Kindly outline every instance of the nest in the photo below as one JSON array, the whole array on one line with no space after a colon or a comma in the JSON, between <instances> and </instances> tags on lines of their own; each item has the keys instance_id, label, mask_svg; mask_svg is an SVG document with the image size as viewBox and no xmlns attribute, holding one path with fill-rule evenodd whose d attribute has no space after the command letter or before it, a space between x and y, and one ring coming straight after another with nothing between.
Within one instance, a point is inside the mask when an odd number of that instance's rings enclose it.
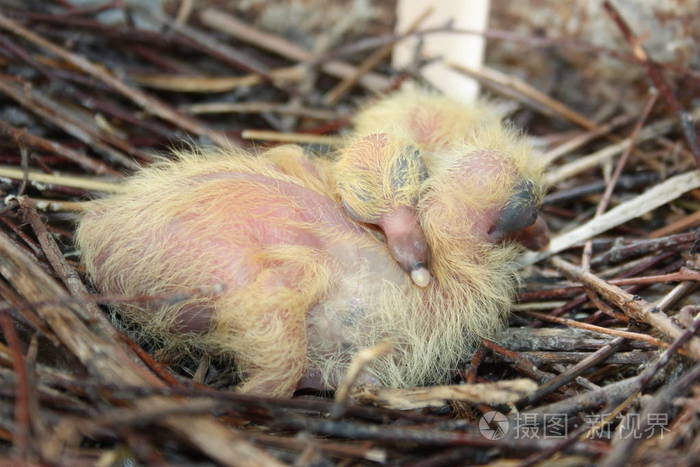
<instances>
[{"instance_id":1,"label":"nest","mask_svg":"<svg viewBox=\"0 0 700 467\"><path fill-rule=\"evenodd\" d=\"M0 0L0 128L2 205L0 209L0 389L2 461L60 465L174 464L269 465L363 465L368 464L435 465L557 462L568 465L694 464L699 454L700 357L697 252L700 192L697 92L700 76L694 69L698 11L678 1L636 18L627 9L597 2L601 15L552 2L493 2L491 27L483 33L488 42L486 66L478 70L456 68L512 107L510 118L534 137L550 167L543 213L555 237L545 251L524 255L522 284L507 332L496 342L487 340L454 376L454 385L403 391L352 386L352 375L336 394L306 393L291 399L272 399L237 393L229 364L195 352L184 359L155 342L142 341L108 312L109 305L181 299L177 297L118 297L99 295L84 280L72 239L75 216L86 199L118 189L118 180L177 146L234 144L251 148L295 141L322 155L337 145L357 104L375 92L390 92L407 79L421 80L421 67L438 58L417 54L410 68L393 69L388 60L393 45L405 37L393 33L393 2L250 1L102 2ZM420 38L432 33L469 34L449 25L408 34ZM358 356L354 371L385 350L376 347ZM672 40L674 51L657 49Z\"/></svg>"}]
</instances>

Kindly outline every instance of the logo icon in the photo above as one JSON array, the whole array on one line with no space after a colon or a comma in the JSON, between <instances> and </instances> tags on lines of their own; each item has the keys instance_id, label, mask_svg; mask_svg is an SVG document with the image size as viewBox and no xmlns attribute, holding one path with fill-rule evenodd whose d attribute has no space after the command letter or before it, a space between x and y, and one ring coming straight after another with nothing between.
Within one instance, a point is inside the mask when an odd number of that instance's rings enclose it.
<instances>
[{"instance_id":1,"label":"logo icon","mask_svg":"<svg viewBox=\"0 0 700 467\"><path fill-rule=\"evenodd\" d=\"M507 417L499 411L489 411L482 416L479 421L479 429L482 436L487 439L492 440L498 440L503 439L508 431L509 425Z\"/></svg>"}]
</instances>

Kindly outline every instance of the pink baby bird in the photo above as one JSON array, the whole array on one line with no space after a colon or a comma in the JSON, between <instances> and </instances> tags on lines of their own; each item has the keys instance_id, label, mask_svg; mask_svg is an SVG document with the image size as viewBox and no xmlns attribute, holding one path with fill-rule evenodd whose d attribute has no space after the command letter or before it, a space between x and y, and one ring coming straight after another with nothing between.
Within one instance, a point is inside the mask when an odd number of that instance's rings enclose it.
<instances>
[{"instance_id":1,"label":"pink baby bird","mask_svg":"<svg viewBox=\"0 0 700 467\"><path fill-rule=\"evenodd\" d=\"M495 177L487 177L485 188L497 198L506 199L497 216L487 219L488 238L493 241L516 240L531 249L541 249L548 241L548 230L543 220L536 215L541 195L540 180L542 166L533 158L531 149L515 130L505 127L498 107L488 102L478 102L468 106L441 95L424 91L409 90L397 93L370 103L355 116L355 141L342 150L334 169L338 192L348 213L358 221L376 225L385 233L388 246L394 258L411 276L416 285L424 287L429 281L430 252L425 239L424 227L419 222L421 191L444 180L432 176L445 171L472 164L478 175L490 171L510 175L505 184L497 185L492 183ZM454 212L455 220L470 214ZM471 190L456 186L455 190L466 193ZM376 150L377 145L383 146L384 150Z\"/></svg>"},{"instance_id":2,"label":"pink baby bird","mask_svg":"<svg viewBox=\"0 0 700 467\"><path fill-rule=\"evenodd\" d=\"M425 145L400 122L368 132L360 126L335 165L315 164L296 146L282 146L256 156L237 150L185 152L146 168L124 182L125 192L94 202L81 220L76 237L88 275L101 293L135 295L191 294L183 302L119 305L119 313L140 326L144 333L182 352L194 347L232 360L242 380L240 391L287 397L309 376L320 374L323 387L335 388L355 352L389 338L396 350L369 365L367 381L393 387L405 387L446 381L480 336L493 336L501 327L513 296L519 245L503 239L534 222L533 210L541 198L541 169L525 141L494 118L481 125L476 118L463 139L436 146ZM366 224L375 222L387 235L385 240ZM196 292L218 287L223 291L214 296ZM422 277L421 268L429 269L429 281Z\"/></svg>"}]
</instances>

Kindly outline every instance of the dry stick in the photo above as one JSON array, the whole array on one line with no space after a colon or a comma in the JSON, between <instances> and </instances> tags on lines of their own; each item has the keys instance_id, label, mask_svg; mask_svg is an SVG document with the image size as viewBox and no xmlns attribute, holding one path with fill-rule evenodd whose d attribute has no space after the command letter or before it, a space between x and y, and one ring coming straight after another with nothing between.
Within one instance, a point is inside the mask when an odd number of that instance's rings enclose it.
<instances>
[{"instance_id":1,"label":"dry stick","mask_svg":"<svg viewBox=\"0 0 700 467\"><path fill-rule=\"evenodd\" d=\"M64 345L70 349L91 372L102 376L108 380L135 385L141 384L149 379L156 381L153 376L131 362L124 351L109 339L99 336L78 317L74 306L45 305L34 308L36 313L44 319ZM36 301L59 297L68 297L66 291L17 246L6 234L0 232L0 273L21 294L30 301Z\"/></svg>"},{"instance_id":2,"label":"dry stick","mask_svg":"<svg viewBox=\"0 0 700 467\"><path fill-rule=\"evenodd\" d=\"M387 44L378 49L368 56L358 67L353 74L347 77L342 80L324 96L323 101L325 105L334 105L366 74L383 60L391 54L398 40ZM429 7L414 20L407 30L409 34L413 32L419 27L421 23L431 15L434 10L434 7Z\"/></svg>"},{"instance_id":3,"label":"dry stick","mask_svg":"<svg viewBox=\"0 0 700 467\"><path fill-rule=\"evenodd\" d=\"M635 115L622 115L615 118L610 122L600 126L593 130L590 130L567 141L544 153L541 157L545 165L548 165L557 159L586 144L596 138L606 135L615 129L632 121Z\"/></svg>"},{"instance_id":4,"label":"dry stick","mask_svg":"<svg viewBox=\"0 0 700 467\"><path fill-rule=\"evenodd\" d=\"M415 387L408 389L397 389L375 386L360 386L353 393L353 398L365 403L369 402L375 405L403 410L409 410L428 407L442 407L448 405L452 401L456 402L461 401L479 405L484 404L502 405L511 404L535 392L538 384L527 378L482 383L450 385L423 387Z\"/></svg>"},{"instance_id":5,"label":"dry stick","mask_svg":"<svg viewBox=\"0 0 700 467\"><path fill-rule=\"evenodd\" d=\"M39 216L33 203L25 197L19 197L18 199L22 214L32 227L42 249L52 268L73 296L89 295L88 291L75 270L69 266L55 240ZM96 304L84 301L81 306L75 308L83 320L95 327L104 335L114 339L120 338L120 334L106 317Z\"/></svg>"},{"instance_id":6,"label":"dry stick","mask_svg":"<svg viewBox=\"0 0 700 467\"><path fill-rule=\"evenodd\" d=\"M540 365L549 365L558 363L565 364L575 364L590 356L592 352L572 351L531 351L522 353L525 357ZM649 362L653 357L657 355L657 351L639 351L636 350L627 352L616 352L609 356L606 361L607 364L624 365L638 365Z\"/></svg>"},{"instance_id":7,"label":"dry stick","mask_svg":"<svg viewBox=\"0 0 700 467\"><path fill-rule=\"evenodd\" d=\"M683 231L700 224L700 211L697 211L663 227L653 231L649 234L649 238L657 238Z\"/></svg>"},{"instance_id":8,"label":"dry stick","mask_svg":"<svg viewBox=\"0 0 700 467\"><path fill-rule=\"evenodd\" d=\"M700 314L698 314L700 307L698 306L690 305L683 308L681 312L695 313L696 316L685 332L676 339L668 349L667 348L649 372L642 378L642 388L645 388L650 382L653 375L659 372L662 368L668 364L675 353L680 353L682 346L686 344L689 340L695 336L700 329Z\"/></svg>"},{"instance_id":9,"label":"dry stick","mask_svg":"<svg viewBox=\"0 0 700 467\"><path fill-rule=\"evenodd\" d=\"M598 313L602 313L607 315L614 319L624 322L628 322L630 319L625 315L621 313L614 311L612 307L600 299L597 294L589 290L584 288L585 294L588 298L593 304L599 310ZM596 314L592 315L596 317Z\"/></svg>"},{"instance_id":10,"label":"dry stick","mask_svg":"<svg viewBox=\"0 0 700 467\"><path fill-rule=\"evenodd\" d=\"M572 177L579 173L597 166L620 153L630 144L630 138L626 139L608 146L586 156L582 156L571 162L551 170L545 175L545 184L551 185ZM647 141L656 138L669 132L674 126L673 119L665 118L650 124L640 131L637 141L639 143ZM700 117L700 106L694 110L692 115L696 118Z\"/></svg>"},{"instance_id":11,"label":"dry stick","mask_svg":"<svg viewBox=\"0 0 700 467\"><path fill-rule=\"evenodd\" d=\"M642 285L686 281L700 281L700 272L682 266L678 271L672 273L656 275L636 277L631 277L607 280L608 284L619 286ZM524 302L528 305L531 300L545 300L555 298L570 298L574 297L580 293L583 287L575 284L574 286L543 290L534 292L524 292L518 295L519 301ZM616 313L614 318L621 319L628 319L626 316ZM514 304L514 310L527 311L531 308L525 307L516 308ZM553 302L544 302L542 306L552 303ZM690 247L689 243L686 248Z\"/></svg>"},{"instance_id":12,"label":"dry stick","mask_svg":"<svg viewBox=\"0 0 700 467\"><path fill-rule=\"evenodd\" d=\"M379 36L360 39L337 50L328 57L323 57L324 59L335 58L352 55L376 48L388 43L403 39L409 36L413 36L419 39L431 34L461 34L479 36L489 39L519 42L531 48L546 47L569 47L596 54L607 55L624 62L635 62L635 56L623 53L616 49L598 46L586 41L561 37L538 37L513 33L512 31L498 30L493 28L476 30L453 27L449 25L425 29L411 33L395 34L386 34ZM659 65L671 71L696 78L700 78L700 72L680 66L665 63Z\"/></svg>"},{"instance_id":13,"label":"dry stick","mask_svg":"<svg viewBox=\"0 0 700 467\"><path fill-rule=\"evenodd\" d=\"M38 334L32 334L26 354L26 363L27 377L29 384L28 401L29 412L31 417L33 434L40 436L44 436L47 431L47 428L42 416L39 400L39 390L37 386L39 386L36 372L38 347Z\"/></svg>"},{"instance_id":14,"label":"dry stick","mask_svg":"<svg viewBox=\"0 0 700 467\"><path fill-rule=\"evenodd\" d=\"M77 318L74 307L62 306L37 307L37 313L46 321L62 342L92 374L107 382L118 385L149 386L162 386L162 382L152 374L132 362L126 349L113 340L100 335ZM281 465L276 459L252 446L234 431L223 426L206 416L180 416L161 419L159 424L176 432L213 459L224 465L277 466ZM9 237L0 232L0 274L25 296L40 300L50 297L67 297L66 291L18 248ZM136 402L135 406L145 410L155 410L180 402L169 398L153 396Z\"/></svg>"},{"instance_id":15,"label":"dry stick","mask_svg":"<svg viewBox=\"0 0 700 467\"><path fill-rule=\"evenodd\" d=\"M678 284L659 301L657 305L660 309L664 310L674 305L688 294L692 292L697 289L698 284L693 282L683 282Z\"/></svg>"},{"instance_id":16,"label":"dry stick","mask_svg":"<svg viewBox=\"0 0 700 467\"><path fill-rule=\"evenodd\" d=\"M10 31L28 41L56 55L82 71L103 82L135 103L146 111L172 123L186 130L201 136L206 136L219 145L225 147L232 144L224 135L214 130L207 128L197 121L179 113L166 104L136 88L130 86L107 70L93 63L86 59L48 41L0 13L0 28Z\"/></svg>"},{"instance_id":17,"label":"dry stick","mask_svg":"<svg viewBox=\"0 0 700 467\"><path fill-rule=\"evenodd\" d=\"M61 13L52 13L56 16L65 18L77 16L94 16L104 11L112 9L118 9L124 7L123 0L114 0L102 5L89 6L82 8L73 7L69 10Z\"/></svg>"},{"instance_id":18,"label":"dry stick","mask_svg":"<svg viewBox=\"0 0 700 467\"><path fill-rule=\"evenodd\" d=\"M244 103L221 102L209 102L201 104L194 104L178 107L183 111L194 114L227 113L253 113L274 112L283 114L299 116L321 120L332 120L338 118L338 114L334 111L317 108L308 108L294 105L272 102L249 101Z\"/></svg>"},{"instance_id":19,"label":"dry stick","mask_svg":"<svg viewBox=\"0 0 700 467\"><path fill-rule=\"evenodd\" d=\"M667 82L662 75L661 68L655 61L651 59L641 43L625 20L619 12L610 2L606 0L603 4L603 6L620 30L625 38L631 45L634 57L646 68L647 75L667 101L672 110L677 114L681 128L695 159L696 164L700 169L700 146L694 125L694 120L690 113L685 111Z\"/></svg>"},{"instance_id":20,"label":"dry stick","mask_svg":"<svg viewBox=\"0 0 700 467\"><path fill-rule=\"evenodd\" d=\"M668 363L675 352L700 330L700 317L697 313L700 307L694 306L688 306L683 309L690 312L696 312L696 318L694 319L692 324L673 344L669 349L668 348L641 380L641 387L640 391L649 384L654 374L658 373ZM650 404L646 405L644 412L647 416L652 413L659 413L670 402L670 398L663 402L666 392L678 383L673 383L665 389L662 389ZM617 449L608 457L607 461L613 465L618 462L621 456ZM628 454L636 443L627 443L623 442L625 449ZM658 409L650 410L656 402ZM644 421L638 429L645 428ZM694 379L700 377L699 373ZM692 374L693 370L688 373Z\"/></svg>"},{"instance_id":21,"label":"dry stick","mask_svg":"<svg viewBox=\"0 0 700 467\"><path fill-rule=\"evenodd\" d=\"M550 205L564 201L574 200L604 192L608 182L601 180L582 184L566 189L556 191L545 196L543 203ZM639 188L646 188L652 184L660 181L659 174L655 172L645 171L622 176L618 181L618 186L629 190L633 190Z\"/></svg>"},{"instance_id":22,"label":"dry stick","mask_svg":"<svg viewBox=\"0 0 700 467\"><path fill-rule=\"evenodd\" d=\"M212 7L203 10L199 16L202 23L214 29L292 60L303 62L311 62L315 60L313 54L293 43L281 37L258 30L242 22L228 13ZM328 74L341 78L345 78L356 73L357 68L347 63L333 60L321 64L321 69ZM390 80L380 74L372 73L367 73L360 79L359 83L369 90L376 92L386 90L390 85Z\"/></svg>"},{"instance_id":23,"label":"dry stick","mask_svg":"<svg viewBox=\"0 0 700 467\"><path fill-rule=\"evenodd\" d=\"M630 395L626 400L621 403L613 410L602 418L599 422L595 424L582 435L581 437L585 439L591 438L593 436L604 426L612 422L622 411L626 409L631 405L638 400L641 393L637 392Z\"/></svg>"},{"instance_id":24,"label":"dry stick","mask_svg":"<svg viewBox=\"0 0 700 467\"><path fill-rule=\"evenodd\" d=\"M88 208L91 203L88 201L70 201L51 199L29 197L27 198L34 202L36 208L41 211L56 212L81 212Z\"/></svg>"},{"instance_id":25,"label":"dry stick","mask_svg":"<svg viewBox=\"0 0 700 467\"><path fill-rule=\"evenodd\" d=\"M516 328L510 327L499 336L502 345L525 354L529 352L545 349L549 351L566 352L589 350L596 350L612 341L614 337L604 334L596 333L578 328L568 327L535 328L523 327ZM629 343L631 348L647 351L657 350L657 346L652 346L644 342L631 340Z\"/></svg>"},{"instance_id":26,"label":"dry stick","mask_svg":"<svg viewBox=\"0 0 700 467\"><path fill-rule=\"evenodd\" d=\"M488 339L482 338L481 341L484 346L495 353L500 355L512 361L516 364L516 368L532 379L542 382L546 381L552 378L552 374L541 370L532 362L517 352L508 349Z\"/></svg>"},{"instance_id":27,"label":"dry stick","mask_svg":"<svg viewBox=\"0 0 700 467\"><path fill-rule=\"evenodd\" d=\"M118 175L119 172L111 168L103 163L92 159L85 155L59 143L51 141L37 135L33 135L26 130L15 128L5 122L0 120L0 133L3 133L13 138L18 143L24 144L58 154L97 174L107 174Z\"/></svg>"},{"instance_id":28,"label":"dry stick","mask_svg":"<svg viewBox=\"0 0 700 467\"><path fill-rule=\"evenodd\" d=\"M103 131L96 131L86 122L74 117L73 122L65 121L72 112L62 105L47 96L32 92L30 101L27 95L27 100L32 103L26 105L36 111L42 106L42 114L46 114L58 116L58 120L54 118L48 118L61 127L71 126L79 128L118 147L125 152L135 154L142 158L146 155L141 151L130 146L119 139ZM63 78L63 71L45 66L42 61L52 65L55 60L45 59L36 59L27 51L0 35L1 40L12 52L41 73L52 83ZM65 90L69 94L77 94L79 100L83 106L93 109L94 105L100 107L101 101L95 99L91 96L87 96L76 88L72 87ZM132 161L127 159L110 148L96 144L96 150L103 152L129 168ZM101 107L108 107L107 111L113 114L117 113L120 118L130 121L137 120L137 125L153 126L142 120L138 120L133 117L125 112L115 112L114 106L105 105ZM103 86L74 72L69 72L67 79L82 81L86 81L89 86L102 90ZM19 96L15 96L15 100L22 101ZM25 86L29 88L30 84L26 82Z\"/></svg>"},{"instance_id":29,"label":"dry stick","mask_svg":"<svg viewBox=\"0 0 700 467\"><path fill-rule=\"evenodd\" d=\"M215 57L235 66L256 74L268 81L270 80L267 67L260 61L244 54L240 51L216 40L208 35L184 24L178 24L165 15L157 8L142 7L143 2L138 1L132 2L132 6L137 8L139 12L157 23L160 27L172 29L185 38L191 41L191 45L210 54Z\"/></svg>"},{"instance_id":30,"label":"dry stick","mask_svg":"<svg viewBox=\"0 0 700 467\"><path fill-rule=\"evenodd\" d=\"M198 93L217 93L229 91L242 87L248 87L263 83L264 79L261 75L251 74L242 76L230 77L192 76L154 74L128 73L130 79L146 87L163 90ZM292 67L280 68L269 72L270 78L275 81L300 81L304 75L301 65Z\"/></svg>"},{"instance_id":31,"label":"dry stick","mask_svg":"<svg viewBox=\"0 0 700 467\"><path fill-rule=\"evenodd\" d=\"M645 342L661 348L667 348L670 344L646 334L607 328L570 319L562 318L536 312L526 311L524 313L540 320L585 329L591 331L627 339Z\"/></svg>"},{"instance_id":32,"label":"dry stick","mask_svg":"<svg viewBox=\"0 0 700 467\"><path fill-rule=\"evenodd\" d=\"M538 451L559 444L549 439L489 439L480 434L465 433L457 431L448 431L429 429L404 428L396 425L390 426L382 426L373 424L343 421L337 421L294 416L292 417L279 417L276 421L280 426L300 430L306 430L316 434L346 438L354 440L363 439L372 440L376 442L399 443L409 443L414 447L418 442L422 446L471 446L477 448L494 448L507 449L513 451ZM595 443L579 443L571 447L572 451L587 455L598 455L608 450L600 444Z\"/></svg>"},{"instance_id":33,"label":"dry stick","mask_svg":"<svg viewBox=\"0 0 700 467\"><path fill-rule=\"evenodd\" d=\"M331 418L339 418L344 414L346 405L352 388L369 363L388 354L394 350L394 344L389 341L383 341L371 347L363 349L356 353L353 357L347 371L337 389L335 395L335 403L331 412Z\"/></svg>"},{"instance_id":34,"label":"dry stick","mask_svg":"<svg viewBox=\"0 0 700 467\"><path fill-rule=\"evenodd\" d=\"M343 143L344 138L336 136L319 135L304 133L282 132L263 130L253 130L249 129L243 131L241 137L244 139L282 142L308 144L319 144L333 146L339 146Z\"/></svg>"},{"instance_id":35,"label":"dry stick","mask_svg":"<svg viewBox=\"0 0 700 467\"><path fill-rule=\"evenodd\" d=\"M0 297L1 295L6 303L0 305L0 313L7 313L17 312L27 322L29 326L42 333L42 335L49 339L54 346L59 346L60 343L54 334L36 314L32 305L23 300L16 291L3 281L0 281Z\"/></svg>"},{"instance_id":36,"label":"dry stick","mask_svg":"<svg viewBox=\"0 0 700 467\"><path fill-rule=\"evenodd\" d=\"M327 453L336 457L349 457L368 460L376 463L383 464L387 463L387 454L384 449L376 448L370 446L349 444L317 439L312 440L294 437L284 437L275 435L271 435L255 431L247 431L243 433L246 438L253 440L257 443L292 450L302 450L311 444L314 448Z\"/></svg>"},{"instance_id":37,"label":"dry stick","mask_svg":"<svg viewBox=\"0 0 700 467\"><path fill-rule=\"evenodd\" d=\"M194 4L194 0L182 0L180 3L174 23L178 26L183 26L188 20L190 16L193 9Z\"/></svg>"},{"instance_id":38,"label":"dry stick","mask_svg":"<svg viewBox=\"0 0 700 467\"><path fill-rule=\"evenodd\" d=\"M14 324L8 312L0 312L0 327L7 343L12 357L12 364L14 371L17 376L17 382L15 386L15 406L14 410L15 422L15 430L13 436L13 445L16 450L19 457L24 458L29 455L29 450L31 438L31 427L32 423L30 407L30 392L28 368L23 353L22 344Z\"/></svg>"},{"instance_id":39,"label":"dry stick","mask_svg":"<svg viewBox=\"0 0 700 467\"><path fill-rule=\"evenodd\" d=\"M515 90L519 94L533 100L548 109L555 114L564 118L580 126L589 130L600 131L597 124L583 115L571 109L559 101L552 98L525 82L515 77L503 73L494 69L482 66L479 70L456 64L449 64L453 69L486 84L495 83L506 88Z\"/></svg>"},{"instance_id":40,"label":"dry stick","mask_svg":"<svg viewBox=\"0 0 700 467\"><path fill-rule=\"evenodd\" d=\"M89 112L70 107L54 98L35 89L31 82L19 80L20 85L11 85L12 78L5 75L0 83L3 91L19 103L38 115L44 118L94 149L98 152L128 168L135 169L140 166L124 154L131 154L145 160L152 160L151 155L133 146L129 142L122 139L111 132L104 130L98 123L92 121L100 118L100 114L94 115L94 109L89 107L92 97L70 98L81 103L84 107L88 107ZM76 94L85 94L75 90Z\"/></svg>"},{"instance_id":41,"label":"dry stick","mask_svg":"<svg viewBox=\"0 0 700 467\"><path fill-rule=\"evenodd\" d=\"M556 256L551 261L556 267L573 280L579 281L597 292L606 299L626 313L630 318L645 322L672 339L677 339L683 334L683 330L675 325L667 315L657 307L624 291L618 287L611 285L594 275ZM694 338L689 341L687 349L689 356L700 361L700 341Z\"/></svg>"},{"instance_id":42,"label":"dry stick","mask_svg":"<svg viewBox=\"0 0 700 467\"><path fill-rule=\"evenodd\" d=\"M596 390L585 392L561 401L541 406L522 412L524 414L552 415L553 414L560 415L565 417L569 415L573 414L605 404L613 404L628 398L631 395L639 391L643 376L650 374L652 378L658 377L658 374L653 374L650 370L651 367L647 367L642 374L632 377L607 385Z\"/></svg>"},{"instance_id":43,"label":"dry stick","mask_svg":"<svg viewBox=\"0 0 700 467\"><path fill-rule=\"evenodd\" d=\"M640 131L647 119L657 99L657 94L652 92L646 103L641 115L635 125L629 138L629 142L618 162L611 178L596 209L594 218L600 217L608 208L613 192L631 154L636 147L636 142ZM606 304L600 300L595 292L589 289L585 289L585 293L588 297L590 301L596 305L600 311L613 316L611 308ZM593 247L592 240L588 239L584 245L581 262L584 270L589 270Z\"/></svg>"},{"instance_id":44,"label":"dry stick","mask_svg":"<svg viewBox=\"0 0 700 467\"><path fill-rule=\"evenodd\" d=\"M544 251L535 253L527 253L520 259L522 265L532 264L613 228L653 210L681 196L689 191L700 187L700 172L692 171L675 176L657 185L638 196L626 202L619 205L602 215L577 228L553 238L550 243Z\"/></svg>"},{"instance_id":45,"label":"dry stick","mask_svg":"<svg viewBox=\"0 0 700 467\"><path fill-rule=\"evenodd\" d=\"M534 454L516 467L532 467L540 464L547 459L563 451L568 447L576 442L580 439L587 439L593 433L601 427L612 420L621 412L635 401L638 396L638 391L628 397L598 423L590 428L586 424L582 424L572 433L567 433L566 438L557 445Z\"/></svg>"},{"instance_id":46,"label":"dry stick","mask_svg":"<svg viewBox=\"0 0 700 467\"><path fill-rule=\"evenodd\" d=\"M639 426L635 429L643 434L649 426L648 420L652 414L667 413L668 407L672 405L674 400L691 390L693 386L700 378L700 364L697 364L677 380L669 384L663 388L654 396L652 400L645 404L642 412L639 418ZM621 467L629 465L629 461L642 437L628 436L617 443L612 451L602 460L601 467Z\"/></svg>"},{"instance_id":47,"label":"dry stick","mask_svg":"<svg viewBox=\"0 0 700 467\"><path fill-rule=\"evenodd\" d=\"M124 191L124 187L116 183L112 183L73 175L53 175L31 170L27 172L27 177L29 181L41 183L82 189L87 191L108 192L115 193ZM24 176L23 171L14 167L0 166L0 177L5 177L18 180L22 180Z\"/></svg>"},{"instance_id":48,"label":"dry stick","mask_svg":"<svg viewBox=\"0 0 700 467\"><path fill-rule=\"evenodd\" d=\"M605 253L592 259L592 265L607 265L620 262L632 257L639 256L663 249L666 250L678 247L689 247L689 245L698 239L698 234L693 232L661 237L656 237L652 239L635 241L633 243L619 246L615 246Z\"/></svg>"},{"instance_id":49,"label":"dry stick","mask_svg":"<svg viewBox=\"0 0 700 467\"><path fill-rule=\"evenodd\" d=\"M100 295L95 294L76 296L78 297L69 296L53 299L36 301L32 301L25 303L0 304L0 311L16 311L21 312L27 309L32 309L40 306L59 305L84 305L85 303L100 304L129 304L158 303L175 304L190 299L195 296L212 298L219 295L223 289L218 287L208 288L194 288L188 293L177 293L150 295L137 295L133 296L115 295L104 294ZM0 287L3 287L2 282L0 282Z\"/></svg>"},{"instance_id":50,"label":"dry stick","mask_svg":"<svg viewBox=\"0 0 700 467\"><path fill-rule=\"evenodd\" d=\"M133 169L138 168L138 164L121 152L97 139L94 132L86 128L82 123L68 117L65 112L61 112L56 103L34 91L29 85L22 87L11 84L9 79L0 75L0 90L7 95L37 115L49 121L69 134L88 145L98 152L126 167Z\"/></svg>"},{"instance_id":51,"label":"dry stick","mask_svg":"<svg viewBox=\"0 0 700 467\"><path fill-rule=\"evenodd\" d=\"M301 106L304 100L308 98L311 93L315 88L319 73L317 62L307 62L301 65L303 74L303 78L294 87L288 100L287 103L290 107ZM347 15L338 21L326 31L319 35L314 42L311 52L316 57L323 54L336 43L352 26L354 22L354 15ZM294 116L285 116L279 121L278 125L284 130L288 131L298 126L298 119Z\"/></svg>"},{"instance_id":52,"label":"dry stick","mask_svg":"<svg viewBox=\"0 0 700 467\"><path fill-rule=\"evenodd\" d=\"M700 281L700 272L685 267L681 267L678 271L674 273L637 277L632 277L620 279L615 279L608 281L610 284L618 286L637 285L662 283L684 281Z\"/></svg>"},{"instance_id":53,"label":"dry stick","mask_svg":"<svg viewBox=\"0 0 700 467\"><path fill-rule=\"evenodd\" d=\"M594 217L599 217L606 211L610 203L613 192L630 156L636 147L636 142L642 127L646 121L657 100L658 93L652 92L647 101L641 114L628 138L629 142L618 162L602 197L597 206ZM589 269L592 252L592 242L589 238L585 243L582 255L582 263L585 269Z\"/></svg>"}]
</instances>

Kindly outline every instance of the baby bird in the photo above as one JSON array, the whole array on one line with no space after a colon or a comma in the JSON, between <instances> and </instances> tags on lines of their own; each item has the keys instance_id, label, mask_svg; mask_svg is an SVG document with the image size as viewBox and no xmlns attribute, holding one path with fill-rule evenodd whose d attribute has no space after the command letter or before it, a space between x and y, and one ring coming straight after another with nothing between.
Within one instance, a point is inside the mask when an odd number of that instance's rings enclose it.
<instances>
[{"instance_id":1,"label":"baby bird","mask_svg":"<svg viewBox=\"0 0 700 467\"><path fill-rule=\"evenodd\" d=\"M276 396L290 396L298 386L320 373L323 388L335 388L356 351L389 339L394 345L394 352L371 363L366 381L396 388L445 382L479 337L491 337L501 328L513 296L518 245L500 240L497 230L512 231L526 223L510 213L528 213L541 197L540 178L526 146L516 134L494 125L469 127L468 137L431 152L414 137L388 127L360 134L349 143L336 165L313 164L298 146L281 146L257 156L235 150L184 152L145 168L125 182L123 193L95 201L80 221L75 237L88 275L101 293L131 296L181 294L190 297L180 302L119 305L118 312L141 328L144 335L184 352L194 347L233 360L242 380L240 391ZM420 261L429 264L433 279L425 283L414 274ZM387 241L378 238L366 223L377 223L387 235ZM217 288L222 291L214 296L200 292Z\"/></svg>"},{"instance_id":2,"label":"baby bird","mask_svg":"<svg viewBox=\"0 0 700 467\"><path fill-rule=\"evenodd\" d=\"M546 225L536 216L541 193L539 187L542 170L527 143L512 130L504 126L500 112L491 104L484 102L466 105L434 93L411 90L397 93L369 105L355 117L355 141L340 152L339 159L334 168L338 193L348 213L358 221L377 225L386 235L388 247L397 261L411 276L416 285L425 287L431 278L426 266L430 263L430 252L426 244L423 229L418 221L421 191L430 185L427 181L432 174L479 153L486 166L489 153L505 155L511 161L507 170L515 171L509 185L488 187L511 194L500 214L488 228L489 240L516 239L534 250L543 247L548 240ZM377 145L386 145L388 135L396 147L376 150ZM489 170L501 170L494 166Z\"/></svg>"}]
</instances>

